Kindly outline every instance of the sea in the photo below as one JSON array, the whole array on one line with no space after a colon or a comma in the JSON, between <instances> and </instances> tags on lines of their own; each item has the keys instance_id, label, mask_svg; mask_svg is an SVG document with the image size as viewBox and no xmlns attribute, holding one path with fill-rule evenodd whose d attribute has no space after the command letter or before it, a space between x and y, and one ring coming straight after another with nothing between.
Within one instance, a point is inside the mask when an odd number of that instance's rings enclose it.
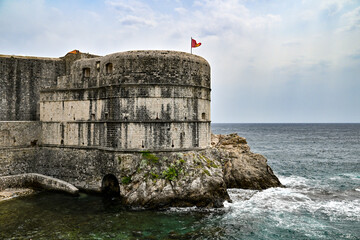
<instances>
[{"instance_id":1,"label":"sea","mask_svg":"<svg viewBox=\"0 0 360 240\"><path fill-rule=\"evenodd\" d=\"M98 196L81 193L79 197L73 197L65 194L44 192L31 196L17 198L12 200L0 202L0 239L270 239L360 239L360 124L218 124L214 123L211 130L216 134L236 133L246 138L252 151L263 155L268 159L268 163L285 187L259 190L228 189L233 203L225 202L223 209L174 208L158 211L124 208L118 201L110 201Z\"/></svg>"}]
</instances>

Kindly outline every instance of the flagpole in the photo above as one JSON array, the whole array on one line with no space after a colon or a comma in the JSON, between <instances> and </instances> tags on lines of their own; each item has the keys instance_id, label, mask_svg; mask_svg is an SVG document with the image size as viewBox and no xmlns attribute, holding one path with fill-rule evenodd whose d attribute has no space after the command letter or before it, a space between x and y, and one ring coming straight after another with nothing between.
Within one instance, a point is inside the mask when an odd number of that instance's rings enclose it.
<instances>
[{"instance_id":1,"label":"flagpole","mask_svg":"<svg viewBox=\"0 0 360 240\"><path fill-rule=\"evenodd\" d=\"M192 36L191 39L191 45L190 43L191 51L191 55L192 53Z\"/></svg>"}]
</instances>

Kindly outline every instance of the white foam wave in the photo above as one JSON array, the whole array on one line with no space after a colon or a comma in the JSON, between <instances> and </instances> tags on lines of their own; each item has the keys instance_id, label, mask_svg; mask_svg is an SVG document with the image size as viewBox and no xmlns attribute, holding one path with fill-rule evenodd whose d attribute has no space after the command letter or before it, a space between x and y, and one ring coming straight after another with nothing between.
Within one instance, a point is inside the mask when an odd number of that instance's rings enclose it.
<instances>
[{"instance_id":1,"label":"white foam wave","mask_svg":"<svg viewBox=\"0 0 360 240\"><path fill-rule=\"evenodd\" d=\"M279 214L285 213L294 214L310 214L314 215L321 214L325 214L331 218L337 218L353 220L360 220L360 193L359 195L359 199L351 200L333 198L335 199L321 198L322 197L314 198L312 197L313 193L306 189L284 188L272 188L262 191L240 190L230 190L229 193L233 203L227 203L226 207L230 209L237 214L249 213L253 214L270 213L268 212Z\"/></svg>"},{"instance_id":2,"label":"white foam wave","mask_svg":"<svg viewBox=\"0 0 360 240\"><path fill-rule=\"evenodd\" d=\"M279 176L279 179L282 184L288 187L306 187L309 183L309 179L303 177L297 176Z\"/></svg>"}]
</instances>

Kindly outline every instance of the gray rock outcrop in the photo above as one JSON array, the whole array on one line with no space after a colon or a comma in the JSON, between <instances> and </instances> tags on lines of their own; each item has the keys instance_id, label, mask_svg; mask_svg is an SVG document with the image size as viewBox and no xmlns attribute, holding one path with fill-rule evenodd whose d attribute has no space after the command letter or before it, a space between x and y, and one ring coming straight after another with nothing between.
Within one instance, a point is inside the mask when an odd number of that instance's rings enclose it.
<instances>
[{"instance_id":1,"label":"gray rock outcrop","mask_svg":"<svg viewBox=\"0 0 360 240\"><path fill-rule=\"evenodd\" d=\"M250 147L249 147L245 138L240 137L236 134L222 135L212 135L212 146L217 150L223 166L224 181L225 181L227 188L232 188L253 189L258 190L282 186L278 178L274 174L271 168L267 163L267 159L263 155L250 152Z\"/></svg>"},{"instance_id":2,"label":"gray rock outcrop","mask_svg":"<svg viewBox=\"0 0 360 240\"><path fill-rule=\"evenodd\" d=\"M174 207L188 207L192 206L205 207L222 207L225 200L230 200L223 177L222 168L220 161L214 159L210 159L204 151L192 151L172 153L170 152L158 153L143 152L141 158L127 160L135 155L127 155L119 156L119 160L124 162L124 169L128 170L128 176L121 179L120 190L123 200L126 205L137 206L149 208Z\"/></svg>"},{"instance_id":3,"label":"gray rock outcrop","mask_svg":"<svg viewBox=\"0 0 360 240\"><path fill-rule=\"evenodd\" d=\"M255 189L259 190L274 187L283 186L267 164L266 158L259 154L252 153L245 139L240 137L236 134L228 135L212 135L212 147L201 151L179 152L174 153L170 152L157 153L143 152L141 157L134 159L134 155L130 154L126 154L118 156L124 171L127 171L127 177L123 178L120 191L125 205L137 206L149 208L170 207L187 207L191 206L206 207L222 207L225 200L231 201L226 188L232 188Z\"/></svg>"}]
</instances>

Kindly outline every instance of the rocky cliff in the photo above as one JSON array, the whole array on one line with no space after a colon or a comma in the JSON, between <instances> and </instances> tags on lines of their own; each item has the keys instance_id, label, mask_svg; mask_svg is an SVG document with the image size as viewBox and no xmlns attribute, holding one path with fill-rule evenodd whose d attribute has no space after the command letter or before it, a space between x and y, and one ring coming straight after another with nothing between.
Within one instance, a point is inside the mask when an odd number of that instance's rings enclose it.
<instances>
[{"instance_id":1,"label":"rocky cliff","mask_svg":"<svg viewBox=\"0 0 360 240\"><path fill-rule=\"evenodd\" d=\"M118 156L123 169L127 171L127 175L120 180L122 181L120 192L124 202L127 205L154 208L175 206L182 207L194 206L203 207L219 207L223 206L223 202L230 199L226 188L263 189L282 186L280 182L267 164L266 158L259 154L252 153L245 139L240 137L236 134L229 135L212 135L212 147L201 151L180 152L174 153L160 153L156 154L144 151L139 158L129 160L129 155L122 155Z\"/></svg>"}]
</instances>

